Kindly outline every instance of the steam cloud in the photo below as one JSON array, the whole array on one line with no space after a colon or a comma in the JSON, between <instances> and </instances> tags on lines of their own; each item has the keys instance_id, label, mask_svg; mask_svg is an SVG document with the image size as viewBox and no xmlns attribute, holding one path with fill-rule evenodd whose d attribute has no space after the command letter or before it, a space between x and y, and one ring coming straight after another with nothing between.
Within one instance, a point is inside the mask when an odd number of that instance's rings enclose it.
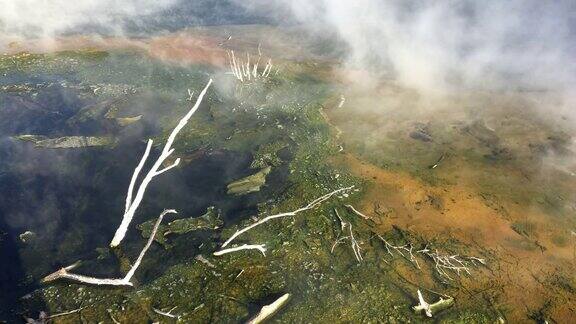
<instances>
[{"instance_id":1,"label":"steam cloud","mask_svg":"<svg viewBox=\"0 0 576 324\"><path fill-rule=\"evenodd\" d=\"M174 4L176 0L125 0L121 1L109 0L52 0L48 1L38 0L0 0L0 34L11 35L19 35L39 37L51 37L62 33L75 31L83 27L95 27L114 32L119 30L123 21L129 18L151 15Z\"/></svg>"},{"instance_id":2,"label":"steam cloud","mask_svg":"<svg viewBox=\"0 0 576 324\"><path fill-rule=\"evenodd\" d=\"M130 24L146 29L153 24L160 26L154 30L182 28L194 24L251 23L266 21L274 21L279 24L301 23L313 33L322 35L335 34L347 49L346 62L348 67L365 69L378 78L384 77L396 80L405 86L428 92L442 92L472 88L550 90L571 94L575 84L576 61L571 57L576 48L576 8L575 1L508 0L463 1L445 0L428 1L418 0L225 0L200 0L192 2L181 0L51 0L0 0L0 50L7 36L48 37L92 28L109 33L121 33Z\"/></svg>"},{"instance_id":3,"label":"steam cloud","mask_svg":"<svg viewBox=\"0 0 576 324\"><path fill-rule=\"evenodd\" d=\"M551 89L569 91L574 85L575 62L573 58L576 36L575 30L576 3L572 1L555 1L521 0L501 1L497 0L471 1L371 0L273 0L252 0L248 5L251 9L279 13L291 12L299 22L309 25L317 33L335 32L348 45L348 66L368 69L373 75L392 77L404 85L422 90L435 92L466 88L482 88L495 89L524 87L534 89ZM285 17L275 16L281 20Z\"/></svg>"}]
</instances>

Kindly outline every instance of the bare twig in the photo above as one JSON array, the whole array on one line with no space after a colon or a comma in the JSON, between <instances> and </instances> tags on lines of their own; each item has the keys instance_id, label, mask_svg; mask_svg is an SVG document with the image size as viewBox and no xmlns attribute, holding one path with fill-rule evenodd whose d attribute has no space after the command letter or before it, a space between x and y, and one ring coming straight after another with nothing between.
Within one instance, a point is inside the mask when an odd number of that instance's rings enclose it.
<instances>
[{"instance_id":1,"label":"bare twig","mask_svg":"<svg viewBox=\"0 0 576 324\"><path fill-rule=\"evenodd\" d=\"M355 256L358 262L360 262L364 259L363 258L361 254L361 250L360 247L353 234L352 226L349 222L350 235L351 245Z\"/></svg>"},{"instance_id":2,"label":"bare twig","mask_svg":"<svg viewBox=\"0 0 576 324\"><path fill-rule=\"evenodd\" d=\"M341 229L331 249L331 253L333 253L335 248L338 244L343 243L346 239L350 239L351 245L354 255L358 262L362 262L363 258L361 253L361 249L358 243L353 234L352 224L348 222L344 221L344 220L339 214L336 208L334 208L335 213L339 221ZM344 236L346 229L347 226L351 235L348 236Z\"/></svg>"},{"instance_id":3,"label":"bare twig","mask_svg":"<svg viewBox=\"0 0 576 324\"><path fill-rule=\"evenodd\" d=\"M425 301L419 289L417 292L419 303L419 305L414 307L414 309L415 311L424 310L426 316L431 317L432 317L432 312L430 306L430 304Z\"/></svg>"},{"instance_id":4,"label":"bare twig","mask_svg":"<svg viewBox=\"0 0 576 324\"><path fill-rule=\"evenodd\" d=\"M189 97L188 96L187 101L192 101L194 93L195 92L190 89L187 89Z\"/></svg>"},{"instance_id":5,"label":"bare twig","mask_svg":"<svg viewBox=\"0 0 576 324\"><path fill-rule=\"evenodd\" d=\"M170 313L178 307L176 306L166 312L164 312L153 307L152 306L152 310L156 313L160 315L166 316L166 317L178 319L179 317L179 315L172 314Z\"/></svg>"},{"instance_id":6,"label":"bare twig","mask_svg":"<svg viewBox=\"0 0 576 324\"><path fill-rule=\"evenodd\" d=\"M46 317L47 319L51 319L55 318L72 314L77 313L84 309L88 307L89 306L82 306L84 307L80 307L80 308L65 312L54 314Z\"/></svg>"},{"instance_id":7,"label":"bare twig","mask_svg":"<svg viewBox=\"0 0 576 324\"><path fill-rule=\"evenodd\" d=\"M48 282L60 279L66 279L87 284L117 286L134 286L130 281L141 262L145 254L151 245L153 241L159 226L164 216L169 213L178 213L174 210L164 210L160 215L153 228L150 236L146 244L136 260L126 275L122 278L98 278L82 275L71 273L69 271L77 267L78 263L63 268L43 278L41 282Z\"/></svg>"},{"instance_id":8,"label":"bare twig","mask_svg":"<svg viewBox=\"0 0 576 324\"><path fill-rule=\"evenodd\" d=\"M296 216L298 213L312 209L336 194L342 192L350 190L355 186L351 186L349 187L343 188L335 190L316 199L311 202L305 206L293 211L268 216L242 229L236 231L229 239L225 241L222 247L225 247L232 242L235 238L244 233L248 231L273 219L285 217Z\"/></svg>"},{"instance_id":9,"label":"bare twig","mask_svg":"<svg viewBox=\"0 0 576 324\"><path fill-rule=\"evenodd\" d=\"M402 257L410 262L418 269L420 269L420 266L418 262L413 253L414 248L410 243L403 245L396 246L391 244L380 235L377 235L384 243L388 253L394 258L393 250Z\"/></svg>"},{"instance_id":10,"label":"bare twig","mask_svg":"<svg viewBox=\"0 0 576 324\"><path fill-rule=\"evenodd\" d=\"M228 60L229 60L230 71L231 72L227 73L232 75L242 83L251 81L259 79L268 78L273 66L271 59L269 59L263 71L259 71L258 69L262 55L259 44L258 51L259 53L258 58L255 63L250 63L250 54L246 52L246 62L236 58L234 51L227 51Z\"/></svg>"},{"instance_id":11,"label":"bare twig","mask_svg":"<svg viewBox=\"0 0 576 324\"><path fill-rule=\"evenodd\" d=\"M371 217L367 216L364 214L355 209L352 205L345 205L345 207L346 207L352 211L354 213L366 220L369 220L370 218Z\"/></svg>"},{"instance_id":12,"label":"bare twig","mask_svg":"<svg viewBox=\"0 0 576 324\"><path fill-rule=\"evenodd\" d=\"M339 221L339 222L341 229L331 249L331 253L333 253L336 246L344 241L349 237L347 236L342 236L345 232L347 224L348 225L339 214L336 208L334 208L334 211Z\"/></svg>"},{"instance_id":13,"label":"bare twig","mask_svg":"<svg viewBox=\"0 0 576 324\"><path fill-rule=\"evenodd\" d=\"M213 255L218 256L220 256L225 254L234 252L242 250L257 250L261 252L265 257L267 255L265 254L266 250L265 245L261 244L255 245L249 245L245 244L240 246L221 250L218 251L213 253Z\"/></svg>"},{"instance_id":14,"label":"bare twig","mask_svg":"<svg viewBox=\"0 0 576 324\"><path fill-rule=\"evenodd\" d=\"M137 178L147 159L153 143L152 139L148 140L147 146L143 156L140 162L136 168L131 180L127 193L125 210L122 221L117 230L110 244L111 248L119 245L123 239L138 207L142 200L147 187L154 177L163 173L171 169L179 164L180 159L176 159L173 164L163 169L160 169L164 162L175 150L171 147L176 137L199 107L208 89L212 82L211 78L198 97L195 104L179 122L170 134L160 155L146 175L138 187L135 198L132 199L134 189Z\"/></svg>"},{"instance_id":15,"label":"bare twig","mask_svg":"<svg viewBox=\"0 0 576 324\"><path fill-rule=\"evenodd\" d=\"M423 249L416 252L421 253L427 256L434 261L436 270L438 274L450 280L454 279L449 275L448 271L451 271L455 273L459 276L462 273L470 274L470 262L474 266L476 261L481 264L485 264L485 260L480 258L474 257L462 257L458 255L446 255L440 254L437 250L431 251L427 246ZM466 259L470 260L469 263Z\"/></svg>"},{"instance_id":16,"label":"bare twig","mask_svg":"<svg viewBox=\"0 0 576 324\"><path fill-rule=\"evenodd\" d=\"M122 324L112 315L112 311L111 309L107 309L109 315L113 322L113 323L118 324Z\"/></svg>"},{"instance_id":17,"label":"bare twig","mask_svg":"<svg viewBox=\"0 0 576 324\"><path fill-rule=\"evenodd\" d=\"M291 295L288 293L286 293L271 304L264 306L256 316L248 321L247 324L258 324L263 322L272 316L286 304L290 298Z\"/></svg>"}]
</instances>

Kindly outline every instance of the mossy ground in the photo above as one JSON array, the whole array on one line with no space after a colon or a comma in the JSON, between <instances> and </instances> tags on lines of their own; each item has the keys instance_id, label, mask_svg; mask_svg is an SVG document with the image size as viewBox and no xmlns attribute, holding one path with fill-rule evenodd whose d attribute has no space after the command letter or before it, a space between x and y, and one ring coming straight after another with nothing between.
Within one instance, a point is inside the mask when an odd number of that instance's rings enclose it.
<instances>
[{"instance_id":1,"label":"mossy ground","mask_svg":"<svg viewBox=\"0 0 576 324\"><path fill-rule=\"evenodd\" d=\"M292 217L275 220L238 237L237 243L266 244L268 252L265 257L254 251L244 251L219 257L212 256L222 242L239 228L251 223L252 219L237 219L210 233L207 240L188 247L197 251L208 263L192 259L170 266L160 274L152 269L162 260L154 260L155 253L148 254L137 274L135 288L125 289L104 288L61 282L36 290L27 301L32 309L35 302L42 300L51 314L82 308L80 312L55 318L53 322L62 323L118 321L122 323L169 322L175 321L157 313L153 309L165 311L176 307L173 311L183 323L224 323L244 321L277 296L289 292L294 298L272 321L296 323L311 322L380 322L399 323L424 321L423 317L414 315L410 308L415 302L416 285L406 281L386 259L384 247L375 239L373 226L342 206L359 202L367 184L351 174L347 167L330 162L339 154L339 146L321 111L321 104L336 94L332 86L305 73L309 67L293 63L266 81L245 85L227 82L222 75L217 76L218 87L211 89L201 108L175 142L176 153L185 156L195 152L225 150L253 154L256 165L269 164L275 171L287 173L283 190L260 201L257 216L293 210L332 190L353 185L356 189L332 199L317 208ZM151 106L143 111L157 118L161 131L154 141L161 144L173 126L189 107L185 90L191 87L197 94L213 70L205 66L174 66L141 57L134 53L67 52L50 55L19 55L0 59L0 71L17 71L28 74L60 74L69 76L69 82L86 86L86 95L122 97L122 103L117 108L120 114L134 111L132 106L154 95L155 101L173 105L169 111L155 111ZM337 209L352 224L364 256L363 263L356 260L349 243L339 244L331 254L331 248L341 230L333 209ZM456 308L439 315L438 320L453 323L490 323L496 316L482 310ZM133 257L137 251L130 247L128 254ZM71 237L67 244L79 238Z\"/></svg>"}]
</instances>

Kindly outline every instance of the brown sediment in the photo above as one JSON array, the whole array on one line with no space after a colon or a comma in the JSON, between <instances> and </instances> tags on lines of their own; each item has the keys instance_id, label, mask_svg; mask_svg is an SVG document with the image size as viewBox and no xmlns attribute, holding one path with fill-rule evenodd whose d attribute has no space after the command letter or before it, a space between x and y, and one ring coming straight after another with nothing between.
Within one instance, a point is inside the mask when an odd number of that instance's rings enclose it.
<instances>
[{"instance_id":1,"label":"brown sediment","mask_svg":"<svg viewBox=\"0 0 576 324\"><path fill-rule=\"evenodd\" d=\"M140 39L121 37L112 37L90 36L85 35L33 40L15 40L6 47L5 54L13 54L22 52L41 53L76 50L135 50L155 58L171 62L186 64L207 64L221 67L225 65L226 52L220 45L225 38L219 37L212 37L185 31L166 35Z\"/></svg>"},{"instance_id":2,"label":"brown sediment","mask_svg":"<svg viewBox=\"0 0 576 324\"><path fill-rule=\"evenodd\" d=\"M333 108L327 111L328 122L336 127L347 152L340 155L334 162L349 169L355 175L367 181L364 195L357 207L363 214L377 218L378 231L385 234L395 226L414 234L428 242L443 242L458 252L464 247L468 254L486 257L488 265L456 283L456 289L433 281L428 275L414 274L414 269L400 267L397 271L415 283L449 293L456 298L456 307L487 307L511 322L544 320L566 323L576 317L576 278L574 274L575 264L576 235L569 237L573 222L566 211L568 202L562 202L561 212L547 210L548 202L537 201L561 192L569 197L576 193L576 181L564 173L526 166L522 164L536 164L535 159L528 155L520 140L525 138L536 141L547 133L537 124L521 129L516 128L497 145L512 148L514 162L489 164L462 154L466 150L483 150L487 144L454 131L434 138L435 143L427 144L408 138L408 130L417 120L440 120L447 125L465 117L463 109L439 109L423 112L419 104L402 111L382 110L372 107L362 110L361 104L376 104L383 93L378 93L375 98L350 101L342 108ZM427 169L445 149L451 156L433 171L438 182L425 181L420 175L431 170L414 172L414 168ZM383 168L368 161L381 157L386 161L399 161L391 167ZM405 145L421 145L423 149L413 156L400 156L410 151ZM370 144L366 138L360 138L362 126L373 136ZM400 100L396 89L379 91L396 97L387 101ZM404 161L416 165L403 170ZM434 152L432 156L426 152L427 147ZM336 107L335 103L327 103L327 107ZM412 95L401 91L400 96ZM399 140L394 136L406 136Z\"/></svg>"},{"instance_id":3,"label":"brown sediment","mask_svg":"<svg viewBox=\"0 0 576 324\"><path fill-rule=\"evenodd\" d=\"M201 63L221 67L226 65L225 59L226 57L225 50L218 45L224 40L203 36L195 36L184 33L180 33L172 35L152 38L149 44L148 51L151 56L159 59L185 63Z\"/></svg>"},{"instance_id":4,"label":"brown sediment","mask_svg":"<svg viewBox=\"0 0 576 324\"><path fill-rule=\"evenodd\" d=\"M474 274L473 278L462 281L463 289L454 296L464 305L471 305L477 303L478 299L497 294L491 301L497 309L506 310L505 315L512 322L528 320L529 312L536 312L550 302L545 316L563 323L575 315L576 297L571 289L562 289L561 285L573 286L573 246L555 247L548 237L542 235L537 238L526 238L514 231L511 226L511 222L504 219L497 211L486 205L481 197L467 188L457 185L438 187L432 187L406 174L384 170L359 159L351 154L345 154L340 162L348 166L353 174L369 181L364 197L358 208L364 214L378 217L374 212L374 206L378 204L394 212L380 219L379 231L386 232L396 226L418 235L427 241L447 241L451 239L469 247L471 255L487 255L488 266L491 270ZM547 217L536 212L506 205L512 219L523 218L525 213L530 213L529 218L535 220ZM431 198L442 200L442 207L438 208L431 202ZM548 247L544 252L537 244Z\"/></svg>"}]
</instances>

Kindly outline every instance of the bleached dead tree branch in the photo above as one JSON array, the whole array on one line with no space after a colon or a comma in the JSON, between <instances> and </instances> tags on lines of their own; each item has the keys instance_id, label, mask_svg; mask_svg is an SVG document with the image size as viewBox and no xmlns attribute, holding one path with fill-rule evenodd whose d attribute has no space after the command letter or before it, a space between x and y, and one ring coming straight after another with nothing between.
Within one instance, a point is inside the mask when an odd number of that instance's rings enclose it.
<instances>
[{"instance_id":1,"label":"bleached dead tree branch","mask_svg":"<svg viewBox=\"0 0 576 324\"><path fill-rule=\"evenodd\" d=\"M163 164L166 160L174 151L172 145L176 137L199 107L208 89L212 82L211 78L198 97L195 104L179 122L169 136L160 155L146 175L138 187L135 198L132 199L135 185L138 177L150 153L153 142L150 138L143 156L140 162L136 168L132 177L128 190L126 200L125 210L122 221L115 234L110 244L113 248L119 245L123 239L133 218L138 207L142 200L147 187L154 177L159 175L177 166L181 160L178 158L170 165L162 169L160 169Z\"/></svg>"},{"instance_id":2,"label":"bleached dead tree branch","mask_svg":"<svg viewBox=\"0 0 576 324\"><path fill-rule=\"evenodd\" d=\"M144 256L151 245L161 222L166 214L171 213L178 213L174 210L164 210L159 216L153 228L150 236L145 246L130 269L123 278L98 278L76 274L69 272L78 266L78 263L63 268L43 278L41 282L50 282L59 279L66 279L82 283L97 285L120 286L134 286L130 281L139 267Z\"/></svg>"},{"instance_id":3,"label":"bleached dead tree branch","mask_svg":"<svg viewBox=\"0 0 576 324\"><path fill-rule=\"evenodd\" d=\"M257 250L259 251L265 256L266 249L264 244L253 245L249 245L245 244L240 246L221 250L213 253L213 255L218 256L224 255L225 254L234 252L242 250Z\"/></svg>"},{"instance_id":4,"label":"bleached dead tree branch","mask_svg":"<svg viewBox=\"0 0 576 324\"><path fill-rule=\"evenodd\" d=\"M343 236L345 233L348 223L344 221L342 217L339 214L336 208L334 208L334 211L339 221L340 227L341 228L331 249L331 253L333 253L336 246L341 243L347 239L348 239L348 236Z\"/></svg>"},{"instance_id":5,"label":"bleached dead tree branch","mask_svg":"<svg viewBox=\"0 0 576 324\"><path fill-rule=\"evenodd\" d=\"M474 266L486 265L486 260L482 258L471 256L461 256L457 254L442 254L435 250L433 251L429 249L427 245L423 249L415 251L413 245L410 243L403 245L394 245L385 240L381 235L377 235L384 243L387 251L390 256L394 257L394 251L403 258L413 264L416 268L421 269L416 256L419 254L424 257L428 258L434 262L435 271L441 276L449 280L453 280L449 273L451 271L455 273L459 276L463 273L471 274L470 268Z\"/></svg>"},{"instance_id":6,"label":"bleached dead tree branch","mask_svg":"<svg viewBox=\"0 0 576 324\"><path fill-rule=\"evenodd\" d=\"M367 216L354 208L352 205L345 205L345 207L346 207L354 213L366 220L369 220L370 218L371 217Z\"/></svg>"},{"instance_id":7,"label":"bleached dead tree branch","mask_svg":"<svg viewBox=\"0 0 576 324\"><path fill-rule=\"evenodd\" d=\"M351 222L347 222L341 217L336 208L333 209L339 221L340 227L340 231L331 249L331 253L333 253L335 248L338 244L343 243L345 240L350 239L351 247L353 251L354 255L358 262L361 262L363 259L360 246L354 236ZM346 231L348 227L350 234L349 236L343 236Z\"/></svg>"},{"instance_id":8,"label":"bleached dead tree branch","mask_svg":"<svg viewBox=\"0 0 576 324\"><path fill-rule=\"evenodd\" d=\"M450 280L454 280L448 273L449 270L455 273L459 276L462 273L470 274L470 266L479 264L483 265L485 264L485 260L481 258L473 257L464 257L457 255L448 255L440 254L437 250L431 251L427 246L423 249L416 252L421 253L425 255L434 261L435 265L435 269L438 274Z\"/></svg>"},{"instance_id":9,"label":"bleached dead tree branch","mask_svg":"<svg viewBox=\"0 0 576 324\"><path fill-rule=\"evenodd\" d=\"M230 70L229 74L231 74L242 83L254 80L268 78L272 70L273 66L271 58L268 60L266 66L265 64L264 70L260 71L259 67L262 55L259 47L259 54L255 63L251 63L250 58L250 54L246 52L246 60L244 61L236 56L233 50L227 51L228 58L229 62Z\"/></svg>"},{"instance_id":10,"label":"bleached dead tree branch","mask_svg":"<svg viewBox=\"0 0 576 324\"><path fill-rule=\"evenodd\" d=\"M259 313L253 318L248 321L247 324L257 324L265 322L269 318L279 311L289 300L291 296L288 292L282 296L269 305L263 306Z\"/></svg>"},{"instance_id":11,"label":"bleached dead tree branch","mask_svg":"<svg viewBox=\"0 0 576 324\"><path fill-rule=\"evenodd\" d=\"M379 239L384 243L388 253L394 258L393 250L403 258L412 263L416 268L420 269L420 265L412 252L413 252L414 248L410 243L403 245L392 245L380 235L378 235Z\"/></svg>"},{"instance_id":12,"label":"bleached dead tree branch","mask_svg":"<svg viewBox=\"0 0 576 324\"><path fill-rule=\"evenodd\" d=\"M350 236L351 244L354 254L358 262L361 262L363 259L360 247L353 234L352 225L349 223Z\"/></svg>"},{"instance_id":13,"label":"bleached dead tree branch","mask_svg":"<svg viewBox=\"0 0 576 324\"><path fill-rule=\"evenodd\" d=\"M173 308L166 312L160 310L153 307L152 308L153 311L158 314L161 315L165 316L170 318L179 319L180 316L178 315L172 314L172 310L173 312L177 307L178 306L173 307Z\"/></svg>"},{"instance_id":14,"label":"bleached dead tree branch","mask_svg":"<svg viewBox=\"0 0 576 324\"><path fill-rule=\"evenodd\" d=\"M331 197L339 193L350 190L355 186L351 186L349 187L343 188L335 190L316 199L311 202L307 205L293 211L272 215L266 217L246 227L236 231L229 239L224 242L222 246L223 248L232 242L235 238L244 233L250 230L271 220L284 217L288 217L295 216L299 213L309 210L317 206Z\"/></svg>"},{"instance_id":15,"label":"bleached dead tree branch","mask_svg":"<svg viewBox=\"0 0 576 324\"><path fill-rule=\"evenodd\" d=\"M450 297L446 299L441 298L437 302L430 304L424 299L420 290L417 291L419 304L413 307L413 310L417 313L424 312L427 317L433 317L434 314L444 309L451 307L454 303L454 298Z\"/></svg>"}]
</instances>

